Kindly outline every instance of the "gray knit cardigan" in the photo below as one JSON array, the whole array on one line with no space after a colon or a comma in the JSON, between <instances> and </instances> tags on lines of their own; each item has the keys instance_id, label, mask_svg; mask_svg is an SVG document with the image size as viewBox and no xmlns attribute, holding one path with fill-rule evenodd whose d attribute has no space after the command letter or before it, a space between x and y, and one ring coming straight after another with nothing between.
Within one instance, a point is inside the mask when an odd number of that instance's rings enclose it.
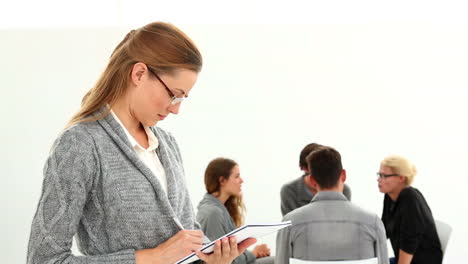
<instances>
[{"instance_id":1,"label":"gray knit cardigan","mask_svg":"<svg viewBox=\"0 0 468 264\"><path fill-rule=\"evenodd\" d=\"M168 194L164 192L160 183L152 172L139 158L131 146L123 129L112 116L108 115L103 119L88 123L77 124L64 131L55 141L43 171L44 175L42 193L32 225L28 248L27 264L44 263L108 263L131 264L135 263L135 250L156 247L180 231L174 222L172 217L177 217L186 229L198 229L186 184L182 162L178 147L172 135L157 127L151 128L160 142L156 151L167 174ZM75 256L71 254L72 238L76 235L78 247L84 256Z\"/></svg>"}]
</instances>

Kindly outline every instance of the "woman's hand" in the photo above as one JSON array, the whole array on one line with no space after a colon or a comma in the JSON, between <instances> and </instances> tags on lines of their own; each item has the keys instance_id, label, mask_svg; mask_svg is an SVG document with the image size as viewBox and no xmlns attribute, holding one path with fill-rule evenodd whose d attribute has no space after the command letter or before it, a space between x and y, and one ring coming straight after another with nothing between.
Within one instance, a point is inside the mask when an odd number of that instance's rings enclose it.
<instances>
[{"instance_id":1,"label":"woman's hand","mask_svg":"<svg viewBox=\"0 0 468 264\"><path fill-rule=\"evenodd\" d=\"M174 263L189 254L198 250L202 247L203 239L203 232L199 230L181 230L175 235L163 243L158 246L154 248L141 250L137 250L135 253L136 259L136 264L161 264Z\"/></svg>"},{"instance_id":2,"label":"woman's hand","mask_svg":"<svg viewBox=\"0 0 468 264\"><path fill-rule=\"evenodd\" d=\"M256 258L260 258L270 256L270 250L266 244L262 244L255 246L255 247L252 252L255 256Z\"/></svg>"},{"instance_id":3,"label":"woman's hand","mask_svg":"<svg viewBox=\"0 0 468 264\"><path fill-rule=\"evenodd\" d=\"M196 252L197 256L207 264L229 264L236 258L244 252L246 248L250 246L256 242L256 239L252 238L248 238L237 245L237 241L235 237L228 238L224 238L215 242L214 252L211 254L205 254L200 251Z\"/></svg>"}]
</instances>

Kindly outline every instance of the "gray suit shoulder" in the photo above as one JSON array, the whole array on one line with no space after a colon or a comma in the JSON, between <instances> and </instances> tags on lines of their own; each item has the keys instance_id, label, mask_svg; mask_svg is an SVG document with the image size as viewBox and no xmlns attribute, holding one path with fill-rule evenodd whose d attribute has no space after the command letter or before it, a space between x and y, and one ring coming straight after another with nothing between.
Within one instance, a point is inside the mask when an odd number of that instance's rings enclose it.
<instances>
[{"instance_id":1,"label":"gray suit shoulder","mask_svg":"<svg viewBox=\"0 0 468 264\"><path fill-rule=\"evenodd\" d=\"M302 177L297 178L286 183L282 185L281 190L281 192L294 191L297 189L300 184L302 184L302 178L304 177L300 176Z\"/></svg>"}]
</instances>

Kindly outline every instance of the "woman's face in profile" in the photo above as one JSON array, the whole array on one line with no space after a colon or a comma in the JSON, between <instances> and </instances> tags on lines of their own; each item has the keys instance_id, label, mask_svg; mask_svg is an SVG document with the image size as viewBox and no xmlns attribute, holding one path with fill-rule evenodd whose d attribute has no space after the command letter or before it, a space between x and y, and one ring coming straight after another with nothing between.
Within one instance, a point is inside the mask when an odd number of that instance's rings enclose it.
<instances>
[{"instance_id":1,"label":"woman's face in profile","mask_svg":"<svg viewBox=\"0 0 468 264\"><path fill-rule=\"evenodd\" d=\"M236 166L234 166L228 179L223 181L221 188L221 191L226 193L231 196L240 196L242 192L242 186L243 180L240 176L240 172L239 167L237 164Z\"/></svg>"},{"instance_id":2,"label":"woman's face in profile","mask_svg":"<svg viewBox=\"0 0 468 264\"><path fill-rule=\"evenodd\" d=\"M178 69L172 74L162 74L157 76L162 80L160 82L150 71L146 70L142 77L141 83L130 93L131 108L135 117L145 126L153 126L166 118L171 114L178 114L181 103L171 104L172 98L171 92L175 97L183 97L189 94L197 79L198 74L194 71L183 69Z\"/></svg>"},{"instance_id":3,"label":"woman's face in profile","mask_svg":"<svg viewBox=\"0 0 468 264\"><path fill-rule=\"evenodd\" d=\"M388 193L392 192L397 189L400 188L401 184L401 177L403 176L396 175L390 167L385 166L381 165L379 171L380 175L384 176L382 177L378 177L378 187L380 192L383 193ZM391 175L393 176L388 176Z\"/></svg>"}]
</instances>

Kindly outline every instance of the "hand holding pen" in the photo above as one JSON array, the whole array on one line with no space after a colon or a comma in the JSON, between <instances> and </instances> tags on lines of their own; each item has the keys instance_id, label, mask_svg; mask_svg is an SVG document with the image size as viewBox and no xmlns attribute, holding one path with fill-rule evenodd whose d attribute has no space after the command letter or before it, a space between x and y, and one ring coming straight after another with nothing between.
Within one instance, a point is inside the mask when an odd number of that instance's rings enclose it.
<instances>
[{"instance_id":1,"label":"hand holding pen","mask_svg":"<svg viewBox=\"0 0 468 264\"><path fill-rule=\"evenodd\" d=\"M203 232L199 230L185 230L180 222L174 217L174 223L179 227L180 231L163 243L154 248L139 250L135 252L136 264L162 263L174 263L195 251L198 257L208 264L229 264L237 257L244 252L245 249L256 242L256 240L252 238L246 239L238 245L235 237L227 238L215 242L214 253L209 254L205 254L198 250L202 247L203 237Z\"/></svg>"},{"instance_id":2,"label":"hand holding pen","mask_svg":"<svg viewBox=\"0 0 468 264\"><path fill-rule=\"evenodd\" d=\"M203 237L203 232L199 230L185 230L178 220L174 218L177 226L179 227L180 231L166 241L155 248L140 250L136 252L136 264L157 263L174 263L186 256L198 250L202 247Z\"/></svg>"}]
</instances>

